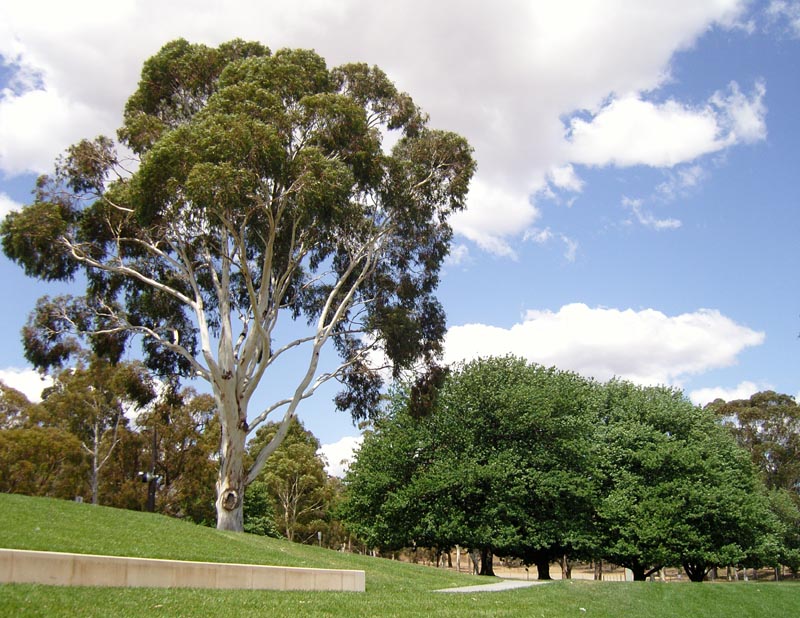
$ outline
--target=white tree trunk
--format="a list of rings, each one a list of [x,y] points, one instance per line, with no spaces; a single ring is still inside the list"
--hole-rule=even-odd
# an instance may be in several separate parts
[[[245,471],[243,465],[246,432],[238,427],[226,427],[223,422],[220,450],[220,464],[216,487],[217,491],[216,509],[217,513],[217,529],[243,532],[243,498],[245,487]]]
[[[91,484],[92,500],[92,505],[98,505],[99,493],[99,447],[98,424],[95,422],[94,430],[92,456]]]

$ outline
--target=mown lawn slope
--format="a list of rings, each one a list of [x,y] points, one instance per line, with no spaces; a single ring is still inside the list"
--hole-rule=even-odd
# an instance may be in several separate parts
[[[261,537],[223,532],[160,516],[53,500],[0,494],[0,547],[173,559],[366,570],[367,593],[334,593],[134,589],[66,588],[16,584],[0,586],[0,616],[266,616],[275,615],[312,616],[423,616],[427,617],[500,616],[552,617],[569,616],[645,616],[649,618],[717,616],[758,617],[790,616],[800,614],[800,585],[788,583],[683,584],[589,582],[565,581],[508,592],[443,595],[432,592],[437,589],[488,582],[483,578],[363,556],[353,555]]]

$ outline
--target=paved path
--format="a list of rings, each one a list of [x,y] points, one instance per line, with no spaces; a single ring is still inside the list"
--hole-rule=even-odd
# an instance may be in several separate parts
[[[463,593],[486,592],[496,592],[528,587],[548,583],[544,581],[535,580],[533,581],[513,580],[503,580],[495,583],[437,590],[434,592],[451,593]]]

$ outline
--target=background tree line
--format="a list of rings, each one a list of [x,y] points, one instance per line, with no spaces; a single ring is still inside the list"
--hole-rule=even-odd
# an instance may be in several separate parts
[[[340,511],[347,525],[371,546],[384,550],[421,546],[446,549],[459,545],[481,557],[481,573],[492,575],[492,555],[520,558],[525,565],[536,564],[540,578],[549,578],[549,564],[558,560],[606,561],[631,569],[637,581],[667,566],[681,566],[692,581],[701,581],[715,567],[733,565],[752,567],[787,565],[795,574],[800,567],[798,439],[798,407],[791,397],[762,392],[747,402],[717,402],[702,409],[692,404],[680,391],[665,387],[643,387],[617,380],[602,384],[569,372],[532,365],[519,358],[509,357],[474,361],[450,371],[439,388],[422,399],[429,405],[426,410],[414,388],[398,388],[369,433],[345,480],[346,498]]]
[[[141,364],[134,362],[111,364],[95,357],[88,358],[54,376],[54,385],[44,390],[41,403],[31,403],[23,394],[0,381],[0,492],[72,499],[126,509],[153,511],[207,525],[215,525],[215,482],[218,465],[220,433],[213,396],[156,382]],[[346,537],[340,525],[330,517],[340,492],[341,481],[326,476],[323,459],[317,454],[320,442],[295,419],[282,446],[274,454],[274,464],[248,488],[249,501],[245,513],[246,531],[305,542],[340,547]],[[279,427],[273,422],[262,426],[249,446],[248,457],[253,458]]]

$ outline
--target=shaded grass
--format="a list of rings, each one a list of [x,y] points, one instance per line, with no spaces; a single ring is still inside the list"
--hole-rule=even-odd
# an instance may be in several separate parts
[[[800,585],[788,583],[679,584],[567,581],[498,593],[439,595],[431,591],[442,588],[487,582],[491,580],[421,566],[347,554],[267,538],[222,532],[159,516],[52,500],[0,495],[0,547],[207,561],[363,569],[367,575],[367,593],[335,593],[159,589],[74,588],[16,584],[0,586],[0,616],[197,616],[228,615],[242,617],[275,614],[305,616],[392,616],[461,617],[465,616],[588,617],[761,617],[791,616],[800,614]]]

